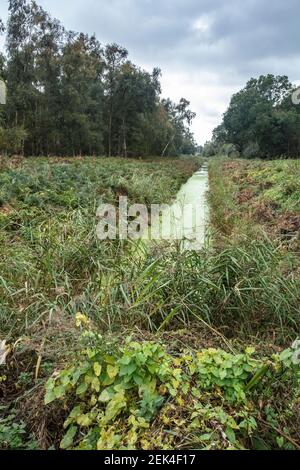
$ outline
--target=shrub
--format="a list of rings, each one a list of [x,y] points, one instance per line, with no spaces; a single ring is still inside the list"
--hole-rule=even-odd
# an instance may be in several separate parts
[[[261,156],[260,148],[258,143],[256,142],[251,142],[243,149],[242,156],[247,159],[258,158]]]
[[[0,150],[6,154],[11,155],[20,153],[22,150],[24,141],[27,135],[26,131],[21,127],[14,127],[8,129],[0,128]]]
[[[260,410],[256,401],[266,399],[270,405],[274,393],[278,393],[278,381],[289,388],[289,406],[298,399],[299,365],[291,348],[281,354],[261,359],[254,358],[255,349],[251,348],[240,354],[228,353],[222,350],[210,349],[197,352],[188,351],[172,356],[163,345],[157,342],[135,342],[128,338],[124,346],[117,346],[117,341],[107,342],[90,330],[84,333],[83,337],[89,344],[75,363],[50,379],[47,383],[45,401],[46,405],[59,400],[64,407],[68,406],[70,413],[64,425],[64,433],[60,446],[64,449],[102,450],[107,449],[176,449],[179,441],[188,443],[187,437],[192,435],[200,448],[242,448],[251,447],[251,441],[259,426],[257,420],[265,410]],[[88,323],[84,316],[78,315],[77,324]],[[285,413],[275,414],[275,420]]]

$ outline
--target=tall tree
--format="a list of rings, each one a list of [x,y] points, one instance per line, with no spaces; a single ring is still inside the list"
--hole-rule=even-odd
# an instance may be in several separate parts
[[[178,105],[160,98],[160,70],[155,68],[151,74],[128,60],[128,53],[126,49],[116,44],[108,44],[103,51],[96,38],[82,33],[67,32],[58,20],[54,19],[33,0],[10,0],[7,36],[7,58],[0,57],[0,72],[8,81],[8,98],[6,118],[6,126],[12,130],[10,135],[23,136],[25,154],[39,155],[100,154],[105,150],[108,155],[139,155],[160,154],[167,155],[191,151],[194,146],[193,137],[189,128],[194,115],[189,109],[189,103],[183,98]]]
[[[115,98],[116,109],[115,114],[116,122],[117,126],[116,130],[118,137],[118,154],[122,154],[127,158],[128,148],[128,142],[134,145],[134,137],[140,125],[140,120],[141,116],[148,116],[154,111],[160,90],[160,84],[158,78],[160,71],[156,68],[151,74],[139,68],[128,61],[121,66],[118,74]],[[120,151],[120,141],[122,150]]]
[[[165,156],[170,146],[173,145],[176,153],[182,149],[183,138],[186,133],[186,126],[189,127],[196,115],[196,114],[189,109],[190,103],[187,99],[181,98],[179,104],[174,104],[170,99],[164,100],[162,102],[168,114],[170,121],[171,125],[170,130],[171,131],[167,142],[162,151],[162,156]]]
[[[104,65],[101,46],[94,36],[90,37],[83,34],[69,33],[67,41],[63,49],[62,58],[62,86],[61,90],[62,98],[62,114],[63,152],[75,154],[84,154],[101,153],[103,148],[103,121],[102,117],[103,103],[103,85],[101,79],[103,71]]]
[[[223,134],[221,135],[218,129],[215,130],[214,137],[223,138],[225,142],[230,142],[234,144],[246,155],[252,156],[254,152],[258,156],[270,157],[283,154],[290,155],[298,150],[294,145],[292,136],[299,132],[299,126],[298,111],[293,107],[291,99],[292,86],[287,76],[280,76],[269,75],[249,80],[245,88],[233,96],[228,109],[224,115],[222,130]]]
[[[114,118],[116,111],[116,92],[118,85],[118,79],[121,67],[124,63],[128,55],[128,51],[124,48],[120,46],[115,43],[106,46],[105,51],[105,62],[106,62],[105,79],[106,110],[108,122],[107,128],[108,156],[112,155],[113,136],[113,132]]]
[[[5,79],[5,59],[4,55],[0,52],[0,81],[4,81]],[[3,105],[2,107],[0,103],[0,129],[1,129],[4,123],[4,114]],[[0,17],[0,36],[4,34],[5,30],[5,28],[2,20]],[[1,131],[0,131],[1,133],[3,132]]]

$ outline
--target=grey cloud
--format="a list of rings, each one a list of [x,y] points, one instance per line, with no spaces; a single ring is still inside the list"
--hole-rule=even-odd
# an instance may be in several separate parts
[[[200,87],[211,86],[210,77],[214,77],[215,88],[222,86],[228,102],[232,92],[243,86],[250,77],[265,73],[288,74],[292,80],[300,79],[299,65],[300,55],[298,48],[300,41],[300,30],[299,26],[300,8],[300,0],[116,0],[41,0],[37,1],[54,16],[60,18],[67,28],[96,34],[101,43],[116,42],[128,47],[131,58],[149,69],[156,65],[174,78],[174,90],[176,86],[176,74],[185,74],[191,95],[196,94]],[[198,109],[202,118],[210,122],[218,111],[215,103]],[[195,22],[201,18],[207,22],[207,28],[195,28]],[[5,6],[2,1],[0,7],[0,16],[4,16]],[[219,117],[224,109],[224,98],[219,106]],[[199,84],[195,85],[195,77],[199,74]],[[207,75],[207,79],[203,78],[203,71]],[[168,95],[168,90],[164,90],[164,94]]]

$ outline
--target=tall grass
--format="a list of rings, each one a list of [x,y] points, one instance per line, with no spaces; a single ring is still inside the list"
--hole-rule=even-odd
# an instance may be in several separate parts
[[[137,326],[155,331],[159,331],[202,324],[221,331],[228,337],[270,336],[275,332],[275,341],[284,342],[293,339],[299,330],[300,285],[294,269],[297,260],[279,245],[261,234],[257,240],[249,237],[244,224],[241,238],[235,239],[224,235],[228,231],[230,235],[242,222],[239,214],[229,222],[223,217],[229,205],[234,209],[231,181],[223,181],[219,163],[215,161],[211,165],[211,200],[213,221],[222,235],[222,246],[215,242],[219,238],[214,235],[212,245],[206,247],[200,252],[183,252],[174,244],[162,254],[160,248],[146,251],[142,256],[133,256],[133,248],[126,242],[100,242],[95,235],[95,198],[88,204],[73,208],[69,205],[59,210],[47,207],[38,208],[27,203],[21,208],[2,215],[1,221],[0,270],[0,335],[14,338],[34,331],[42,325],[56,318],[71,319],[79,310],[89,316],[102,331],[118,331],[122,328]],[[157,198],[157,189],[167,176],[165,171],[153,191]],[[84,192],[85,181],[81,180],[79,193]],[[144,191],[139,181],[137,194]],[[164,197],[162,189],[158,197]],[[83,168],[83,173],[91,171]]]
[[[176,194],[180,187],[198,166],[197,162],[178,159],[166,159],[162,161],[146,161],[118,159],[41,159],[26,159],[17,167],[6,166],[0,173],[0,335],[14,338],[28,332],[59,312],[60,317],[72,315],[80,309],[100,318],[109,318],[110,313],[104,312],[102,291],[112,276],[116,281],[123,280],[124,272],[128,273],[126,249],[126,242],[100,243],[96,236],[96,210],[99,202],[117,203],[119,195],[127,195],[130,203],[134,202],[150,204],[170,201]]]
[[[111,300],[117,317],[123,316],[123,321],[148,326],[154,331],[194,325],[198,322],[204,322],[216,328],[221,328],[228,337],[242,335],[242,337],[258,335],[262,337],[276,330],[279,336],[278,341],[294,338],[299,329],[300,282],[292,274],[294,258],[287,258],[269,239],[258,242],[252,242],[246,247],[231,246],[220,252],[205,249],[201,252],[183,252],[173,249],[156,261],[148,260],[143,268],[138,268],[136,273],[130,271],[130,277],[120,283],[116,283]],[[290,269],[291,275],[285,275]]]

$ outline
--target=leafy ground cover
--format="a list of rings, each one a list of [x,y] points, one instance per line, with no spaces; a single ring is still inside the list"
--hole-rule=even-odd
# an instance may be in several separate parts
[[[34,169],[27,160],[21,167],[5,169],[0,175],[5,179],[9,175],[11,183],[1,186],[3,195],[1,237],[1,336],[9,346],[2,345],[2,355],[7,353],[7,366],[0,369],[0,398],[3,416],[0,420],[0,446],[6,448],[163,449],[295,449],[300,447],[299,378],[298,350],[300,290],[297,234],[287,236],[279,230],[270,230],[288,212],[298,215],[295,194],[290,194],[290,204],[285,201],[273,207],[273,220],[267,222],[259,217],[258,201],[268,200],[261,184],[266,167],[271,178],[271,163],[217,160],[210,162],[210,200],[211,216],[210,241],[201,252],[184,252],[175,244],[164,251],[154,247],[139,256],[132,256],[132,246],[120,241],[101,243],[95,239],[95,213],[98,183],[104,187],[105,200],[113,202],[117,194],[124,193],[124,180],[131,180],[126,190],[131,200],[136,201],[148,192],[146,203],[165,202],[173,197],[181,183],[193,172],[196,163],[178,160],[144,162],[119,160],[35,161]],[[44,199],[40,207],[16,194],[20,173],[32,182],[41,178],[54,197]],[[275,171],[283,163],[283,172],[293,178],[295,162],[272,162]],[[54,196],[68,194],[71,186],[77,203],[58,203]],[[109,167],[120,175],[113,185],[110,177],[104,185],[102,172]],[[145,180],[134,189],[134,177],[125,172],[134,171]],[[247,189],[255,194],[250,201],[240,197]],[[284,186],[274,177],[276,191],[284,190]],[[17,208],[25,213],[17,218]],[[66,171],[66,184],[60,184]]]

